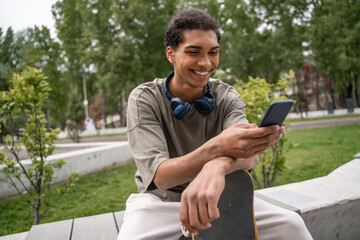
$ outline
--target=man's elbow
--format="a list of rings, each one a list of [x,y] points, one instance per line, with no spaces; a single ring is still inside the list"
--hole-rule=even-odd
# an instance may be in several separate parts
[[[155,176],[155,178],[153,180],[154,183],[158,189],[163,190],[167,190],[169,188],[166,183],[166,181],[163,181],[159,179],[160,178]]]

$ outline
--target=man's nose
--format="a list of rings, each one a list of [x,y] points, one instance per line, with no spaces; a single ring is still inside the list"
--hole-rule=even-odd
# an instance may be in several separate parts
[[[205,68],[211,67],[211,62],[208,56],[201,56],[198,61],[198,65]]]

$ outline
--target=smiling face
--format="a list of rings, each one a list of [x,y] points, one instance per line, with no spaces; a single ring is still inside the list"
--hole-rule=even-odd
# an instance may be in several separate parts
[[[169,61],[173,64],[175,73],[173,78],[169,83],[168,89],[171,94],[191,103],[196,99],[202,95],[203,90],[219,63],[219,46],[217,37],[215,32],[210,30],[206,31],[202,30],[187,30],[183,32],[183,41],[177,46],[176,50],[171,47],[167,47],[166,52]]]

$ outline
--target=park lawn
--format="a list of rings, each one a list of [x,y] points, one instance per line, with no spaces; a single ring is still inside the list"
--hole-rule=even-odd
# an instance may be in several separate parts
[[[275,186],[309,179],[326,175],[336,168],[353,159],[353,155],[360,152],[360,125],[347,125],[342,126],[323,128],[295,130],[289,131],[287,133],[288,140],[295,145],[287,154],[286,168],[275,182]],[[130,163],[125,165],[106,170],[86,176],[80,178],[70,192],[63,197],[54,208],[49,211],[47,216],[40,222],[43,223],[87,216],[104,213],[124,210],[127,197],[137,189],[134,180],[136,168],[135,163]],[[30,230],[32,222],[32,213],[29,207],[21,201],[20,197],[13,197],[13,198],[0,201],[0,236]]]
[[[330,115],[323,117],[312,117],[314,118],[306,117],[302,118],[304,119],[298,118],[288,119],[287,121],[291,123],[292,122],[299,122],[308,121],[325,120],[337,119],[350,118],[359,118],[360,116],[360,114],[351,113],[353,114],[337,115]]]
[[[134,179],[134,175],[136,170],[136,166],[133,162],[128,164],[108,169],[79,178],[69,192],[63,196],[59,202],[49,211],[41,223],[51,222],[68,219],[89,216],[104,213],[120,211],[125,209],[125,204],[126,200],[130,194],[137,191],[136,185]],[[25,204],[18,196],[12,198],[0,201],[0,236],[26,231],[30,230],[33,221],[32,212],[29,205]]]
[[[325,176],[338,167],[354,159],[354,155],[360,152],[360,125],[346,125],[344,126],[337,126],[324,128],[320,128],[296,130],[287,131],[286,135],[288,139],[288,142],[292,142],[294,147],[289,150],[286,156],[287,157],[286,168],[283,173],[279,176],[275,182],[275,185],[281,185],[289,183],[297,182],[318,177]]]

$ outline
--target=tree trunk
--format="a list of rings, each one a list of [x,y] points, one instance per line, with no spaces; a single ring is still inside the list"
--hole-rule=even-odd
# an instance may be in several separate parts
[[[360,95],[359,97],[360,91],[359,93],[360,89],[360,82],[358,76],[359,75],[354,74],[354,87],[353,85],[354,93],[354,106],[356,107],[360,107]]]
[[[336,108],[335,93],[336,92],[332,89],[331,89],[330,93],[331,95],[331,97],[333,104],[335,110]]]
[[[107,125],[107,113],[106,108],[107,110],[106,100],[106,96],[107,98],[106,93],[104,89],[103,94],[103,105],[102,112],[102,116],[104,120],[104,122],[105,128]]]
[[[33,207],[34,221],[33,225],[37,225],[40,221],[41,220],[40,217],[40,208],[41,204],[40,199],[37,199],[35,203],[34,203],[35,205]]]
[[[122,90],[121,99],[121,107],[122,105],[121,111],[122,109],[121,114],[121,126],[125,127],[126,125],[126,81],[124,81]]]
[[[119,92],[117,95],[117,106],[118,114],[121,120],[122,105],[121,100],[121,95]]]

